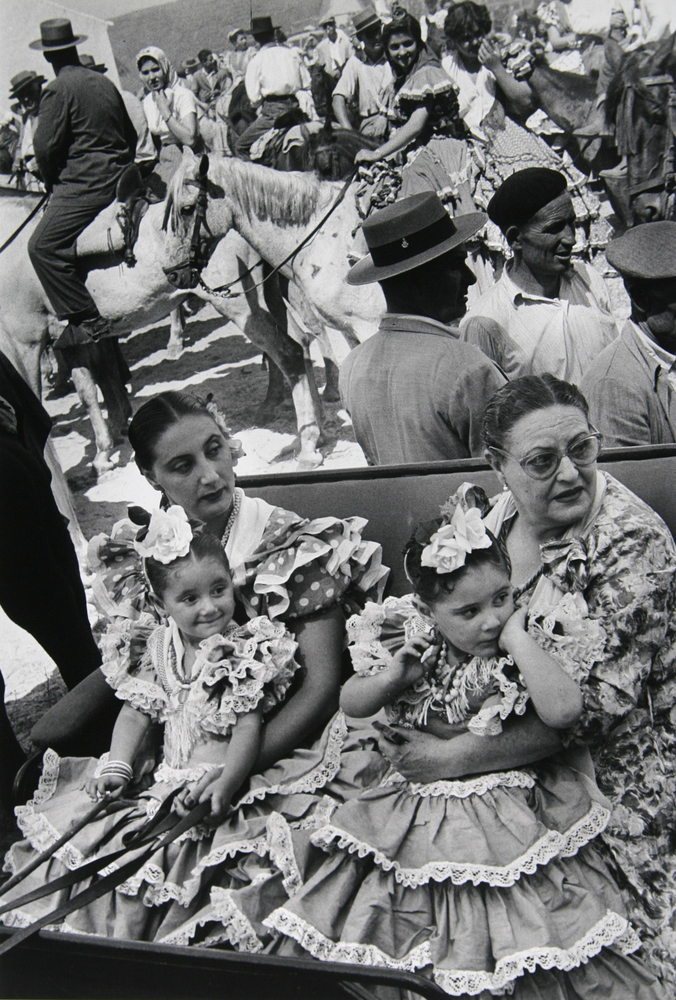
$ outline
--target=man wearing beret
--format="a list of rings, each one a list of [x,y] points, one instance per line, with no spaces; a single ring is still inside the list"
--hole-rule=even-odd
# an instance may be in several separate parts
[[[488,399],[506,382],[503,374],[477,348],[458,340],[457,320],[464,314],[467,289],[475,280],[466,263],[465,243],[485,225],[486,215],[477,213],[450,218],[434,193],[424,193],[405,198],[372,215],[363,226],[370,254],[353,266],[346,281],[351,284],[380,283],[388,307],[376,334],[350,352],[340,370],[340,393],[351,418],[357,440],[371,465],[431,462],[482,455],[481,422]]]
[[[543,168],[528,168],[514,173],[498,189],[488,205],[488,215],[501,229],[514,254],[513,261],[505,267],[499,280],[474,303],[461,325],[461,336],[496,361],[510,379],[531,374],[540,375],[547,372],[578,384],[591,363],[605,347],[617,337],[618,330],[603,279],[593,268],[580,262],[573,263],[571,256],[575,241],[575,213],[563,173]]]
[[[675,443],[676,439],[676,221],[661,221],[635,227],[607,247],[607,259],[621,274],[631,300],[632,312],[619,338],[603,351],[590,367],[580,384],[590,406],[590,416],[596,427],[603,432],[605,445],[617,447]]]

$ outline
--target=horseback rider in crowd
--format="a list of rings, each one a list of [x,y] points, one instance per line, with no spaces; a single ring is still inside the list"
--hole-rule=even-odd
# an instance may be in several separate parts
[[[245,31],[240,28],[237,28],[228,34],[228,40],[233,47],[233,50],[221,54],[220,59],[221,66],[228,69],[232,75],[233,89],[244,77],[248,66],[257,51],[252,42],[252,37]]]
[[[384,95],[393,78],[391,67],[386,58],[382,38],[382,21],[375,13],[368,13],[355,20],[355,36],[361,48],[360,53],[351,55],[344,67],[333,93],[332,104],[335,117],[339,125],[344,128],[355,129],[365,135],[380,140],[385,137],[388,126],[387,110]],[[348,110],[352,109],[357,120],[354,126]]]
[[[34,71],[22,71],[11,79],[10,100],[16,100],[20,117],[20,128],[12,168],[12,172],[23,186],[33,185],[39,174],[35,156],[33,139],[45,78]],[[26,174],[33,176],[27,179]]]
[[[325,71],[334,83],[338,80],[345,65],[353,53],[352,46],[348,37],[342,29],[337,29],[334,16],[330,16],[320,21],[320,25],[326,32],[326,36],[317,44],[316,54],[318,62],[322,65]]]
[[[278,118],[291,110],[300,110],[310,117],[309,113],[312,109],[312,101],[309,91],[311,84],[310,76],[298,50],[277,42],[276,37],[277,26],[273,25],[271,16],[252,18],[252,35],[261,47],[247,67],[245,77],[246,92],[251,104],[257,111],[257,117],[237,140],[235,150],[238,156],[249,159],[253,143],[274,126]]]
[[[100,314],[76,267],[75,243],[78,236],[115,197],[117,183],[125,169],[135,160],[137,136],[119,91],[106,77],[82,66],[76,48],[87,36],[74,36],[70,20],[58,17],[40,23],[41,38],[31,43],[31,48],[41,50],[54,69],[56,77],[43,91],[34,139],[35,155],[41,175],[51,196],[45,211],[28,244],[30,259],[58,318],[70,323],[57,342],[62,347],[92,342],[111,335],[110,324]]]

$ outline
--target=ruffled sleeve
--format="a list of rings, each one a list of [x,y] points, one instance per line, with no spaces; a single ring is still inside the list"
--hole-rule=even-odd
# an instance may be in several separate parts
[[[110,535],[100,534],[90,539],[87,555],[88,566],[94,575],[92,590],[95,602],[101,612],[110,619],[120,617],[135,620],[143,613],[149,614],[158,622],[158,618],[153,605],[148,598],[148,589],[143,572],[141,560],[133,545],[138,526],[125,518],[114,525]]]
[[[362,607],[366,599],[377,600],[381,597],[389,571],[382,563],[382,550],[380,544],[362,539],[361,533],[368,521],[358,517],[342,519],[330,517],[309,520],[279,508],[273,508],[258,547],[245,561],[245,582],[239,586],[239,595],[249,615],[264,615],[285,620],[306,616],[342,604],[350,611]]]
[[[164,630],[164,626],[158,626],[150,615],[141,614],[138,620],[120,619],[110,626],[100,640],[103,659],[101,670],[117,697],[157,722],[165,722],[169,699],[154,664],[151,651],[155,634],[158,630]]]
[[[361,614],[352,616],[347,623],[348,648],[355,672],[361,676],[368,676],[386,669],[392,662],[394,654],[408,641],[417,635],[433,635],[435,631],[434,623],[419,612],[410,594],[404,598],[390,597],[381,604],[368,602]]]
[[[227,735],[239,716],[260,708],[264,715],[283,702],[295,674],[300,668],[295,658],[297,644],[282,624],[261,616],[229,631],[224,635],[215,635],[203,641],[200,647],[196,669],[200,671],[200,679],[205,698],[200,721],[201,728],[207,732]]]
[[[426,106],[437,101],[441,96],[455,91],[454,85],[447,73],[440,66],[432,64],[423,66],[417,71],[412,73],[399,90],[395,98],[395,105],[400,106],[405,103],[411,106]]]

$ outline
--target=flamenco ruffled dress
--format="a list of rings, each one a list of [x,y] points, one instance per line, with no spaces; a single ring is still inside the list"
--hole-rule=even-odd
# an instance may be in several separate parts
[[[171,791],[201,777],[214,765],[200,762],[200,748],[216,737],[227,737],[239,716],[260,707],[265,715],[283,700],[299,664],[294,659],[297,646],[282,624],[260,617],[202,641],[191,681],[186,681],[180,669],[184,649],[175,625],[158,626],[150,616],[142,614],[138,623],[124,622],[105,636],[103,672],[119,698],[164,726],[164,758],[158,768],[153,769],[154,753],[139,757],[121,809],[93,820],[56,852],[51,859],[9,893],[4,903],[124,846],[125,840],[154,816]],[[114,891],[76,912],[55,929],[137,940],[154,940],[166,924],[171,927],[184,921],[186,911],[202,886],[201,871],[210,865],[215,830],[201,824],[146,860],[142,868]],[[87,779],[98,775],[107,758],[61,758],[50,749],[45,754],[40,786],[32,800],[16,810],[17,821],[26,839],[10,848],[5,867],[13,873],[21,870],[37,853],[53,845],[72,825],[92,808],[92,801],[83,789]],[[88,884],[88,880],[3,915],[2,920],[7,926],[24,926],[52,911]],[[112,869],[143,853],[139,848],[113,864]]]

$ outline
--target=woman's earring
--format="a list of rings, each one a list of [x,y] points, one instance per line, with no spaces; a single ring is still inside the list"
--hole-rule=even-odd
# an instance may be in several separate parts
[[[506,482],[503,482],[503,484],[502,488],[503,492],[508,492],[509,490],[509,488]]]

